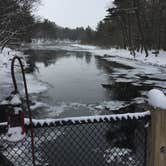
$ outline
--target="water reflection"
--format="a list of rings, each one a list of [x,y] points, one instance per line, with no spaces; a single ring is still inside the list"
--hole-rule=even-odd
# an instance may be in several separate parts
[[[52,88],[48,89],[47,95],[48,97],[48,102],[53,103],[57,103],[57,101],[69,102],[92,103],[96,103],[101,102],[105,100],[109,100],[109,95],[106,90],[101,86],[102,82],[108,82],[108,76],[104,75],[106,72],[104,68],[100,67],[99,60],[87,52],[79,52],[59,50],[28,50],[24,53],[29,55],[27,62],[29,63],[29,67],[28,71],[38,75],[39,79],[52,85]]]
[[[27,59],[27,63],[29,64],[29,72],[34,72],[36,69],[36,63],[39,62],[43,63],[45,67],[47,67],[52,64],[55,64],[59,59],[64,58],[75,57],[77,59],[85,59],[85,61],[87,64],[91,63],[91,61],[92,55],[90,53],[86,52],[70,52],[62,50],[27,50],[23,53],[30,55]]]
[[[30,55],[27,60],[29,67],[27,71],[37,76],[37,78],[43,82],[47,83],[49,86],[47,91],[39,95],[35,96],[35,100],[38,100],[51,106],[48,110],[40,108],[38,111],[35,111],[35,117],[54,117],[85,116],[97,114],[108,114],[122,112],[129,112],[142,111],[142,107],[139,111],[137,105],[134,104],[135,107],[131,107],[134,98],[141,97],[141,91],[146,91],[152,88],[154,85],[140,86],[134,85],[133,82],[122,82],[124,81],[117,82],[114,78],[114,74],[116,70],[128,71],[133,72],[131,71],[135,69],[133,67],[126,64],[121,64],[120,62],[108,61],[101,57],[91,55],[91,53],[81,51],[51,50],[28,50],[24,53]],[[102,106],[103,101],[110,102],[109,106]],[[123,73],[119,73],[119,77],[123,78]],[[95,106],[100,106],[96,108]]]

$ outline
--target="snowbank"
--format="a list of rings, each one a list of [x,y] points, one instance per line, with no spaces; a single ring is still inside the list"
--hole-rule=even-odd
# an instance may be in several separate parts
[[[148,100],[149,104],[155,108],[157,108],[166,109],[166,98],[165,94],[161,91],[157,89],[153,89],[149,91],[148,94]]]
[[[136,56],[134,57],[132,56],[128,50],[122,49],[111,48],[107,49],[103,49],[99,47],[87,45],[73,44],[73,46],[78,47],[81,49],[84,49],[91,53],[95,55],[102,56],[106,56],[104,55],[111,56],[116,56],[129,59],[140,61],[144,63],[155,65],[162,66],[166,67],[166,51],[161,50],[157,58],[154,54],[153,55],[154,50],[149,51],[149,57],[146,58],[145,56],[145,52],[141,53],[140,52],[136,52]]]
[[[4,48],[2,52],[0,52],[0,87],[1,96],[0,97],[0,101],[7,97],[6,91],[10,91],[7,93],[10,93],[13,89],[11,88],[13,88],[11,80],[11,59],[16,55],[22,58],[22,61],[25,67],[27,66],[26,61],[26,56],[22,54],[24,53],[18,51],[12,50],[9,48]],[[40,93],[47,90],[48,87],[43,83],[38,80],[37,79],[34,75],[30,74],[26,74],[27,83],[28,85],[28,89],[29,93]],[[18,71],[20,70],[19,66],[17,69],[16,67],[16,71]],[[22,78],[21,80],[18,80],[18,83],[20,83],[22,82]],[[15,74],[20,76],[22,75],[20,74]],[[24,88],[21,93],[23,92],[24,94]]]

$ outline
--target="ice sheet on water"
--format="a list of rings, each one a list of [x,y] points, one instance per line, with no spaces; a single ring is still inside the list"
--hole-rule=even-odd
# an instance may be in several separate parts
[[[40,93],[46,91],[48,88],[47,84],[45,84],[36,78],[34,75],[30,74],[26,74],[27,84],[28,88],[28,92],[31,94],[37,93],[35,94]]]
[[[128,104],[128,103],[121,101],[105,101],[99,105],[94,107],[95,108],[101,110],[107,109],[108,110],[120,110],[118,109],[123,108],[129,105]]]
[[[85,115],[84,110],[86,110],[86,113],[89,115],[100,115],[104,110],[111,111],[119,110],[119,109],[127,107],[129,104],[129,103],[121,101],[105,101],[101,103],[89,104],[71,102],[68,103],[64,102],[60,102],[55,105],[50,105],[46,103],[42,102],[35,101],[31,106],[32,111],[39,111],[39,112],[43,111],[47,113],[43,116],[46,117],[58,117],[66,111],[68,111],[66,112],[72,111],[72,115],[74,116],[78,116]]]
[[[126,66],[130,66],[134,68],[133,69],[115,68],[113,69],[113,73],[109,76],[116,82],[130,82],[134,85],[139,86],[144,86],[145,84],[151,86],[157,87],[166,88],[165,78],[166,76],[166,69],[162,67],[155,66],[147,64],[143,64],[142,62],[129,59],[127,59],[116,57],[112,57],[114,58],[106,58],[106,60],[118,63],[125,64]]]
[[[49,108],[49,105],[45,103],[37,101],[34,101],[32,105],[30,107],[32,111],[33,111],[40,108]]]
[[[73,44],[72,45],[72,46],[83,49],[88,50],[95,50],[99,48],[97,46],[87,45]]]

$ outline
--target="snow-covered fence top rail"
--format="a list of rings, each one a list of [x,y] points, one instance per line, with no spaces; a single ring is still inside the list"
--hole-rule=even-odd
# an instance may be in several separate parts
[[[118,114],[110,115],[105,115],[93,116],[75,117],[71,118],[55,119],[48,119],[38,120],[34,119],[32,120],[34,128],[35,127],[54,126],[60,126],[74,124],[80,124],[95,123],[106,122],[122,120],[127,120],[131,119],[132,120],[136,119],[136,120],[151,116],[150,115],[150,111],[145,111],[147,112],[135,113]],[[27,119],[25,119],[25,123],[28,127],[29,123],[29,120]]]
[[[131,113],[119,114],[109,115],[105,115],[91,116],[75,117],[59,119],[42,119],[38,120],[36,119],[32,119],[33,125],[35,127],[53,126],[60,126],[74,124],[78,124],[95,123],[106,122],[122,120],[126,120],[130,119],[132,120],[136,119],[136,120],[151,116],[150,115],[150,111],[145,111],[147,112]],[[25,118],[25,125],[28,126],[29,126],[29,119]],[[4,122],[5,123],[0,123],[0,126],[5,126],[8,124]]]

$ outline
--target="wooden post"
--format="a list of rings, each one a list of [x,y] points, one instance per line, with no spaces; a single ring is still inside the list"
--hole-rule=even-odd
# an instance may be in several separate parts
[[[147,162],[149,163],[146,165],[151,166],[166,166],[166,110],[156,109],[152,111],[151,112],[151,126],[149,130],[150,130],[148,138],[148,157]]]

